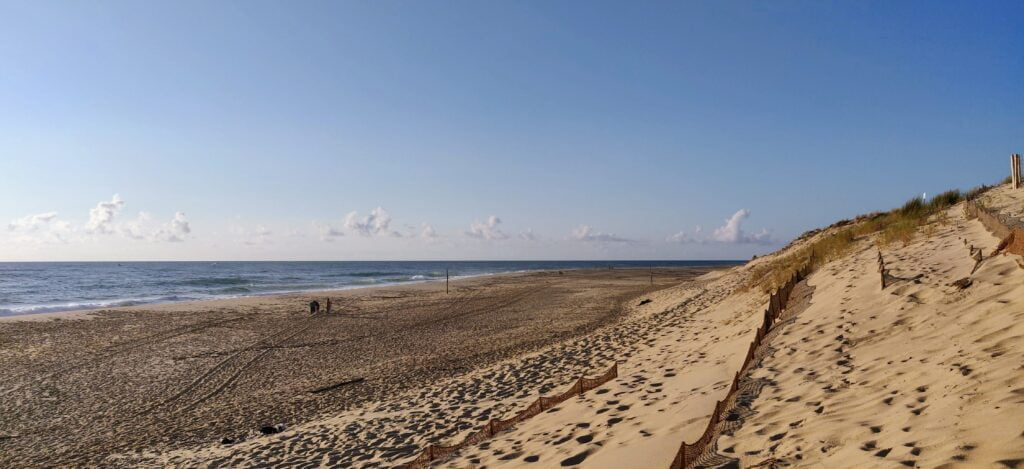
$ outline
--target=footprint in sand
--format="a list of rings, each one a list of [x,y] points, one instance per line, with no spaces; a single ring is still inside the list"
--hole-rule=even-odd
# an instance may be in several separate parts
[[[576,455],[565,459],[559,464],[564,467],[565,467],[578,465],[584,461],[590,453],[590,450],[586,450]]]

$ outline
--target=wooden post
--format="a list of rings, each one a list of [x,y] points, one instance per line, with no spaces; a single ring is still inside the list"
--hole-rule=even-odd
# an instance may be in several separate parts
[[[650,284],[653,285],[653,268],[651,268],[650,271]]]
[[[1020,156],[1019,154],[1011,154],[1011,181],[1013,189],[1019,189],[1022,183],[1021,179]]]
[[[1017,185],[1016,174],[1017,174],[1016,169],[1015,155],[1011,153],[1010,158],[1010,176],[1011,176],[1010,180],[1011,188],[1016,189]]]
[[[449,272],[447,268],[446,271],[446,294],[449,294]]]

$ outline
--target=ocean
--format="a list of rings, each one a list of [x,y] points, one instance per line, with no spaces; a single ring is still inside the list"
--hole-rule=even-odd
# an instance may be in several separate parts
[[[742,261],[371,261],[297,262],[0,262],[0,316],[210,299],[336,289],[443,280],[447,269],[452,279],[501,273],[543,270],[591,268],[728,266],[738,264]]]

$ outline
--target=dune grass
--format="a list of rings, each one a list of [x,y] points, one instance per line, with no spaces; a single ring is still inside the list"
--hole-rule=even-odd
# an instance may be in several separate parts
[[[846,256],[860,240],[873,238],[881,250],[896,242],[905,245],[911,243],[921,227],[949,223],[945,210],[963,200],[975,198],[990,187],[980,186],[966,193],[956,190],[950,190],[937,195],[927,202],[917,197],[910,199],[900,207],[889,211],[860,216],[851,222],[845,221],[814,235],[805,245],[779,257],[755,266],[745,288],[757,288],[768,293],[780,286],[795,272],[809,261],[812,270],[824,264]],[[923,231],[928,237],[937,230],[933,227]]]

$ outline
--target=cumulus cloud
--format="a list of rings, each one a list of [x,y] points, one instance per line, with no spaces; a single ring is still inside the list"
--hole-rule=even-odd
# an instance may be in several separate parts
[[[321,240],[327,242],[333,242],[334,238],[345,236],[345,233],[341,230],[335,228],[328,223],[314,222],[314,226],[319,235]]]
[[[604,233],[595,231],[588,225],[582,225],[573,230],[570,239],[585,242],[619,242],[628,243],[637,242],[634,240],[617,236],[611,233]]]
[[[396,231],[389,230],[391,218],[387,211],[381,207],[377,207],[371,211],[367,216],[360,217],[358,211],[352,211],[345,217],[344,222],[345,228],[351,231],[356,232],[364,236],[383,235],[399,237],[402,235]]]
[[[169,222],[160,226],[153,226],[152,218],[147,212],[140,212],[134,220],[128,221],[113,225],[118,233],[127,238],[155,242],[182,242],[191,231],[191,227],[183,212],[177,212]]]
[[[191,227],[183,212],[176,212],[169,222],[161,225],[154,224],[149,213],[141,212],[133,219],[120,222],[116,220],[125,205],[125,201],[116,193],[109,201],[102,201],[89,210],[88,221],[82,225],[75,225],[59,219],[56,212],[49,212],[26,216],[12,221],[7,226],[7,231],[12,233],[11,242],[32,244],[50,242],[65,242],[85,240],[84,234],[100,234],[107,235],[116,234],[128,239],[157,242],[182,242],[191,231]]]
[[[157,231],[154,239],[171,242],[182,242],[191,231],[189,223],[186,219],[185,214],[177,211],[169,224]]]
[[[420,237],[425,238],[435,238],[439,236],[436,231],[431,224],[424,222],[421,224]]]
[[[45,213],[26,216],[16,220],[11,221],[8,225],[8,230],[13,231],[32,232],[49,226],[51,221],[55,220],[57,216],[57,212],[47,212]]]
[[[96,207],[90,209],[89,216],[89,220],[86,226],[86,230],[91,233],[108,234],[114,232],[113,226],[113,220],[116,215],[124,205],[124,201],[118,194],[114,194],[111,201],[107,202],[102,201],[98,203]]]
[[[770,234],[766,229],[762,228],[762,230],[754,234],[747,234],[742,228],[742,224],[745,219],[749,217],[750,211],[746,209],[740,209],[725,221],[725,225],[715,229],[711,235],[711,239],[718,242],[737,244],[767,244],[772,242]]]
[[[47,212],[39,214],[30,215],[11,221],[7,226],[7,231],[11,233],[13,237],[8,239],[16,243],[35,244],[39,243],[56,242],[66,243],[75,230],[70,223],[57,219],[57,212]]]
[[[523,240],[530,241],[534,241],[538,239],[538,236],[533,232],[532,228],[527,228],[527,229],[517,234],[518,238]]]
[[[151,219],[151,217],[146,212],[140,212],[135,220],[125,222],[118,226],[118,230],[123,236],[138,240],[144,240],[149,237],[146,227]]]
[[[509,236],[496,227],[503,222],[496,215],[491,215],[486,222],[475,221],[470,224],[470,229],[464,233],[471,238],[490,240],[496,240],[507,239]]]

